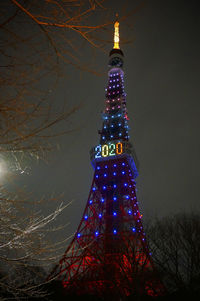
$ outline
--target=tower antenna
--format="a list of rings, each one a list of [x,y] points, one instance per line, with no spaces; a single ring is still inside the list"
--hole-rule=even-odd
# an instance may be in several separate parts
[[[119,43],[120,41],[119,31],[119,27],[118,14],[116,14],[116,20],[114,24],[114,44],[113,49],[120,49]]]

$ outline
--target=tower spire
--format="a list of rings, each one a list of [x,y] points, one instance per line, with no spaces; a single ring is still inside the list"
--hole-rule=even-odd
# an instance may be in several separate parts
[[[116,20],[114,24],[114,42],[113,49],[120,49],[120,45],[119,44],[120,40],[119,31],[119,27],[118,14],[116,14]]]
[[[114,24],[114,31],[113,46],[112,50],[111,50],[109,55],[110,57],[114,55],[114,56],[119,55],[119,56],[122,60],[123,55],[124,57],[122,50],[120,48],[120,42],[119,25],[118,14],[116,14],[116,18]]]

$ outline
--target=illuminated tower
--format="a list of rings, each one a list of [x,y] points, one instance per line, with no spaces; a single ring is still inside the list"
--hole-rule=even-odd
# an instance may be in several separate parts
[[[50,277],[58,275],[62,282],[68,294],[88,294],[103,297],[109,300],[121,300],[130,294],[149,295],[161,295],[162,288],[156,279],[153,265],[147,244],[139,210],[136,194],[136,186],[135,179],[138,175],[138,163],[129,139],[129,132],[126,102],[126,96],[124,89],[123,54],[119,45],[119,22],[115,21],[114,46],[110,53],[108,77],[108,83],[106,91],[105,109],[102,115],[103,121],[102,128],[99,132],[100,136],[100,143],[91,150],[91,159],[94,170],[94,177],[84,212],[76,233],[60,262]]]

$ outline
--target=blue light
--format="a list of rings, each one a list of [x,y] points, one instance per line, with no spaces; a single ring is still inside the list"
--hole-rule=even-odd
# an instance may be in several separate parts
[[[118,186],[115,184],[113,184],[113,188],[116,188]]]
[[[94,201],[90,200],[89,203],[92,204],[92,202]]]
[[[114,118],[114,115],[112,115],[111,118]]]
[[[94,187],[91,189],[94,191],[97,189]]]
[[[105,172],[104,177],[107,177],[107,174]]]
[[[99,218],[102,218],[102,214],[99,214]]]
[[[113,233],[116,234],[117,232],[116,228],[115,230],[114,228]]]
[[[114,164],[113,167],[116,167],[118,165]]]
[[[107,164],[106,166],[105,164],[105,168],[108,168]]]
[[[100,176],[96,175],[96,179],[97,178]]]
[[[113,135],[109,136],[112,138],[113,138]]]
[[[127,185],[127,183],[124,183],[125,188]]]
[[[118,214],[115,212],[113,212],[113,216],[116,216]]]
[[[123,161],[122,166],[125,166],[125,163]]]
[[[106,190],[106,186],[103,186],[103,190]]]
[[[122,171],[123,176],[125,173],[125,171]]]
[[[123,133],[119,133],[119,136],[123,135],[121,134]]]
[[[105,201],[102,197],[101,202],[103,203]]]
[[[131,215],[132,213],[132,211],[130,210],[128,210],[128,214]]]
[[[113,128],[114,126],[112,123],[111,127]]]
[[[126,199],[129,199],[129,195],[126,195]]]
[[[113,200],[116,201],[117,199],[117,197],[113,197]]]
[[[88,216],[86,214],[84,218],[85,218],[86,221],[88,218]]]
[[[119,123],[118,126],[121,126],[121,123]]]
[[[100,170],[100,168],[101,167],[97,166],[97,170]]]
[[[77,237],[80,237],[82,235],[79,233],[78,232]]]
[[[104,141],[105,137],[105,136],[103,136],[102,138]]]
[[[97,230],[95,233],[95,236],[98,236],[99,234],[99,232]]]
[[[133,226],[132,231],[135,232],[136,232],[136,230]]]
[[[105,129],[108,127],[104,126],[104,130]]]
[[[113,175],[116,176],[116,172],[113,172]]]

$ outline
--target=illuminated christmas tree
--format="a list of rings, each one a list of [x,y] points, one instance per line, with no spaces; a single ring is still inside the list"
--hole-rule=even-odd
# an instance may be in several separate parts
[[[84,212],[76,233],[62,258],[50,277],[57,276],[61,279],[67,293],[72,294],[88,294],[103,297],[112,300],[119,300],[131,294],[156,296],[162,294],[163,288],[157,279],[150,253],[147,244],[137,200],[135,179],[138,175],[138,163],[132,146],[129,140],[129,130],[126,103],[126,96],[124,89],[123,53],[119,45],[119,22],[115,21],[114,46],[110,53],[108,77],[108,82],[106,93],[105,109],[102,116],[103,120],[102,128],[100,132],[100,143],[91,150],[91,161],[94,168],[94,177]]]

